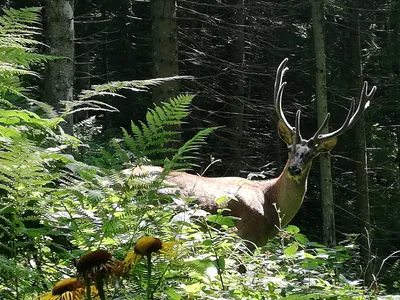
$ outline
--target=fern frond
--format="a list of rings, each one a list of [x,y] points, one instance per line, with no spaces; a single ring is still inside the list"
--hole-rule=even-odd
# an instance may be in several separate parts
[[[65,106],[65,111],[63,115],[69,115],[82,111],[93,111],[114,112],[118,112],[119,110],[113,106],[104,102],[93,100],[88,100],[84,101],[61,101],[59,102]]]
[[[56,59],[53,57],[34,53],[34,47],[43,44],[34,37],[41,32],[40,26],[34,26],[40,23],[39,8],[24,8],[19,10],[13,9],[3,10],[4,13],[0,16],[0,97],[9,93],[21,97],[28,98],[24,95],[24,91],[18,78],[23,75],[27,75],[39,77],[38,73],[30,70],[30,65],[44,62],[51,59]]]
[[[200,131],[191,139],[186,142],[183,146],[179,148],[177,152],[171,160],[166,160],[164,167],[168,172],[179,165],[179,169],[184,170],[186,166],[193,166],[193,164],[186,163],[185,161],[191,159],[193,157],[186,155],[190,152],[198,150],[201,146],[205,144],[205,140],[208,136],[211,133],[220,127],[210,127],[212,128],[207,128]]]
[[[5,106],[7,108],[12,109],[16,107],[9,101],[0,97],[0,105]]]
[[[23,8],[19,10],[11,8],[7,10],[3,10],[4,15],[0,16],[0,24],[6,28],[12,28],[16,26],[26,28],[24,27],[29,27],[32,25],[25,25],[28,24],[40,24],[40,15],[38,14],[42,9],[39,7],[30,7],[28,8]]]
[[[59,118],[59,115],[54,108],[54,107],[46,103],[39,101],[34,100],[32,99],[28,99],[28,103],[29,102],[34,105],[35,105],[41,109],[46,115],[49,118]]]
[[[149,87],[161,84],[169,81],[185,79],[193,79],[193,76],[171,76],[173,77],[155,78],[157,79],[143,80],[121,81],[115,81],[111,82],[101,85],[94,85],[91,90],[86,90],[82,91],[78,97],[79,100],[83,100],[91,98],[97,96],[101,96],[105,94],[109,95],[109,92],[116,96],[121,96],[115,92],[122,90],[130,90],[135,92],[142,91],[146,91]]]
[[[194,96],[192,95],[180,95],[175,98],[170,99],[169,102],[165,103],[160,107],[156,107],[148,111],[146,115],[146,119],[147,123],[141,122],[139,126],[133,123],[131,126],[133,137],[129,135],[127,131],[123,130],[125,141],[128,146],[134,153],[138,159],[146,157],[152,157],[152,155],[162,153],[167,155],[175,150],[165,146],[174,141],[174,136],[179,135],[178,131],[168,129],[169,126],[174,125],[178,125],[182,123],[184,118],[187,117],[190,111],[189,106]]]

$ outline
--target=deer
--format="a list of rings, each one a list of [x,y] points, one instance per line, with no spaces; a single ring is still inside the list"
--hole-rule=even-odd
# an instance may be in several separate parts
[[[326,114],[325,119],[312,137],[305,140],[301,134],[300,125],[301,110],[297,110],[295,117],[295,127],[290,124],[284,114],[282,107],[283,92],[287,82],[283,82],[283,77],[289,69],[286,65],[289,58],[285,58],[277,69],[274,87],[274,105],[278,119],[278,132],[281,139],[288,145],[288,159],[280,175],[276,178],[264,180],[250,180],[239,177],[208,177],[173,171],[169,172],[165,178],[165,183],[179,188],[181,198],[194,197],[200,208],[214,214],[218,209],[225,208],[230,216],[236,217],[235,226],[240,237],[259,246],[265,245],[269,239],[274,237],[282,227],[288,224],[300,209],[307,190],[307,181],[313,160],[321,153],[330,152],[337,145],[337,137],[349,130],[357,121],[368,106],[376,91],[376,85],[368,92],[368,81],[364,82],[358,102],[353,97],[345,120],[341,127],[331,132],[326,132],[330,117],[330,113]],[[159,174],[163,173],[163,168],[155,166],[138,166],[129,172],[134,176],[142,176],[146,174]],[[216,201],[222,197],[226,197],[227,201]]]

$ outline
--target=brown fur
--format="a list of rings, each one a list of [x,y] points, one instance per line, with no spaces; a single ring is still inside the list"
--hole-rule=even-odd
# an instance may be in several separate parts
[[[264,245],[268,239],[276,235],[280,226],[288,223],[293,217],[301,206],[306,189],[306,179],[308,175],[309,167],[299,180],[294,180],[289,177],[287,173],[287,166],[278,178],[268,180],[252,181],[237,177],[224,177],[212,178],[199,176],[181,172],[170,172],[166,178],[166,183],[178,187],[183,198],[188,197],[192,197],[196,198],[200,207],[209,212],[213,213],[220,207],[215,201],[224,196],[229,196],[228,202],[221,206],[226,207],[230,210],[230,215],[240,218],[236,225],[239,235],[243,238],[255,243],[257,245]],[[131,171],[131,175],[141,175],[149,173],[157,174],[162,172],[163,168],[151,166],[140,166]],[[278,214],[273,204],[280,210],[280,215],[282,218],[282,224],[279,224]]]

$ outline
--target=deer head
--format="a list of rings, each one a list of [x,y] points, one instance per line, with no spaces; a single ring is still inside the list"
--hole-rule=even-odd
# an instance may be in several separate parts
[[[275,109],[279,119],[278,124],[278,131],[281,138],[288,146],[290,152],[287,165],[288,176],[295,180],[303,177],[308,171],[311,165],[313,159],[323,152],[328,152],[334,148],[337,142],[337,137],[345,132],[355,124],[367,107],[376,90],[376,86],[373,86],[370,92],[368,92],[368,84],[365,80],[357,106],[355,99],[352,99],[347,116],[342,126],[333,132],[323,133],[329,122],[330,115],[328,112],[321,125],[314,135],[309,139],[304,139],[301,134],[300,127],[300,121],[301,111],[297,110],[295,121],[295,126],[291,126],[284,114],[282,108],[282,97],[286,82],[282,82],[284,74],[288,71],[286,64],[289,58],[285,58],[278,67],[275,81],[274,92],[274,101]]]

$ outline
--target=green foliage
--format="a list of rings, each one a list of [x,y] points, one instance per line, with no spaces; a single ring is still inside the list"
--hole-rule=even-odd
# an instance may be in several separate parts
[[[193,79],[193,76],[173,76],[169,77],[160,78],[145,80],[117,81],[109,82],[105,84],[99,85],[95,85],[89,90],[85,90],[81,92],[78,98],[82,100],[88,99],[97,96],[101,96],[108,95],[118,97],[124,97],[116,92],[123,90],[128,90],[132,91],[137,92],[149,91],[149,87],[155,86],[166,82],[181,79]]]
[[[69,157],[61,154],[59,150],[77,145],[80,141],[59,131],[59,125],[63,120],[59,117],[46,119],[30,111],[16,108],[11,102],[19,98],[29,99],[24,93],[20,75],[39,75],[30,70],[30,65],[42,62],[53,58],[35,53],[35,47],[41,44],[34,39],[41,29],[37,26],[39,18],[38,9],[27,9],[18,10],[5,10],[0,19],[0,102],[2,106],[0,110],[0,262],[0,299],[20,299],[31,296],[37,289],[43,286],[43,267],[37,267],[55,258],[54,253],[66,252],[68,245],[61,232],[56,232],[57,225],[48,211],[52,204],[52,194],[58,179],[62,177],[59,167],[70,161]]]
[[[188,116],[189,113],[188,106],[194,97],[190,95],[183,95],[169,101],[171,102],[165,104],[162,108],[158,107],[147,112],[146,117],[147,124],[141,122],[140,127],[132,122],[131,129],[134,137],[131,137],[127,131],[123,129],[126,144],[139,160],[159,156],[164,157],[176,151],[175,149],[170,147],[170,143],[174,141],[178,135],[177,126],[181,124],[183,119]]]
[[[2,286],[12,287],[1,295],[5,299],[13,299],[35,294],[44,285],[51,285],[64,273],[75,277],[71,258],[78,259],[86,250],[105,249],[111,251],[116,258],[122,259],[140,237],[146,234],[158,237],[163,241],[179,241],[177,254],[170,258],[154,253],[151,271],[145,258],[117,285],[110,283],[106,291],[110,299],[211,299],[217,298],[240,299],[279,299],[285,297],[312,299],[332,297],[362,299],[363,291],[356,283],[346,279],[344,264],[351,256],[346,247],[330,249],[308,241],[295,225],[288,227],[281,237],[250,255],[245,243],[233,232],[233,221],[220,213],[212,217],[204,212],[200,215],[207,216],[207,222],[203,217],[193,218],[176,218],[177,214],[199,216],[199,209],[177,202],[174,194],[159,193],[160,181],[131,177],[127,178],[116,171],[91,166],[40,147],[58,135],[54,132],[41,138],[39,145],[21,130],[24,126],[51,130],[45,120],[37,127],[38,118],[23,111],[20,115],[14,112],[19,121],[4,124],[4,128],[11,128],[20,133],[11,137],[5,142],[0,156],[1,164],[0,173],[2,185],[5,194],[2,198],[2,249],[8,250],[0,261]],[[196,136],[175,153],[167,163],[180,162],[183,156],[187,160],[186,151],[197,149],[209,131]],[[142,124],[140,142],[129,136],[131,142],[135,143],[147,151],[146,137],[144,130],[162,131],[161,120],[169,120],[168,116],[160,118],[160,123],[149,117],[149,121],[157,124]],[[19,271],[19,281],[9,284],[15,270]],[[31,267],[26,258],[35,260],[40,267]],[[240,264],[248,271],[243,275],[237,271]],[[181,107],[185,112],[190,101]],[[208,225],[217,224],[219,228]]]
[[[167,171],[189,167],[195,152],[215,128],[202,130],[176,150],[171,145],[179,134],[179,128],[188,114],[192,96],[183,95],[149,111],[144,122],[139,125],[132,124],[132,135],[124,130],[124,139],[111,141],[112,151],[98,151],[103,166],[79,162],[71,150],[83,145],[78,138],[66,135],[59,127],[63,119],[55,114],[51,107],[41,106],[49,111],[52,118],[45,118],[27,110],[15,109],[10,102],[11,96],[23,96],[19,76],[26,73],[5,68],[4,72],[12,81],[2,80],[4,105],[0,113],[0,299],[30,299],[51,289],[55,282],[66,276],[77,277],[73,261],[78,260],[87,250],[106,249],[116,258],[123,260],[139,238],[148,235],[159,237],[163,243],[176,240],[177,248],[173,255],[151,254],[152,265],[144,257],[125,277],[110,279],[106,289],[108,299],[277,299],[285,298],[294,299],[361,299],[368,296],[360,285],[356,275],[348,270],[349,260],[357,254],[350,242],[333,249],[309,241],[296,226],[289,226],[265,247],[250,253],[245,242],[235,234],[233,218],[224,216],[222,210],[213,216],[197,208],[192,199],[179,199],[175,193],[166,192],[160,179],[125,176],[119,172],[123,162],[140,163],[153,161],[164,165]],[[89,109],[113,111],[111,107],[96,100],[91,101],[87,98],[124,89],[137,89],[162,81],[152,80],[141,82],[119,82],[95,87],[94,91],[85,91],[80,101],[66,109],[69,113]],[[27,23],[37,21],[36,10],[9,11],[0,20],[11,37],[30,30],[36,31],[37,27],[25,27]],[[3,58],[5,63],[27,71],[30,63],[37,62],[26,48],[21,53],[10,51]],[[96,125],[90,119],[76,125],[76,130]],[[20,46],[29,45],[26,41],[19,40]],[[90,141],[91,135],[81,134]],[[218,202],[227,201],[223,196]]]
[[[35,47],[42,45],[36,38],[40,33],[41,29],[39,25],[40,17],[38,13],[41,10],[38,8],[26,8],[19,10],[12,9],[3,11],[3,15],[0,18],[0,100],[5,103],[10,103],[4,99],[6,94],[13,94],[22,97],[27,97],[23,94],[24,89],[21,85],[19,76],[24,75],[40,76],[37,73],[30,70],[30,65],[42,62],[54,58],[49,56],[42,55],[35,52]]]
[[[58,192],[64,195],[62,204],[72,218],[63,220],[62,226],[72,228],[72,242],[80,249],[108,248],[120,260],[139,238],[145,234],[159,237],[163,241],[179,240],[177,255],[171,259],[158,255],[153,255],[151,269],[144,258],[122,281],[121,288],[110,286],[107,293],[114,298],[133,299],[213,299],[217,298],[238,299],[278,299],[286,297],[307,299],[340,298],[364,299],[364,292],[358,280],[348,280],[355,275],[346,270],[345,265],[352,255],[352,245],[341,246],[334,249],[328,249],[321,245],[309,242],[296,226],[290,226],[279,235],[281,236],[253,254],[248,251],[245,243],[233,232],[234,220],[222,215],[222,210],[216,215],[210,215],[188,205],[190,199],[183,203],[175,201],[174,194],[161,193],[159,177],[152,180],[140,177],[123,178],[119,173],[102,170],[78,163],[68,167],[77,175],[69,178]],[[159,147],[158,137],[162,143],[167,143],[176,133],[170,135],[168,130],[165,139],[162,133],[165,126],[171,125],[169,120],[176,120],[176,107],[185,112],[190,102],[186,97],[178,97],[166,105],[173,116],[169,117],[164,106],[150,111],[147,120],[149,124],[141,123],[141,127],[134,125],[132,137],[125,130],[125,138],[128,148],[140,159],[146,159],[153,147]],[[197,149],[205,135],[201,134],[184,146],[172,156],[182,157],[187,150]],[[247,272],[238,273],[238,266],[243,266]],[[172,167],[177,159],[166,160]],[[208,216],[188,218],[187,216]],[[175,126],[180,123],[173,121]],[[208,224],[219,225],[214,227]]]
[[[167,102],[161,107],[157,107],[148,111],[146,118],[147,124],[140,122],[140,126],[133,123],[131,124],[132,136],[123,128],[125,142],[131,151],[133,152],[138,163],[144,163],[149,159],[154,163],[163,164],[168,171],[173,168],[177,169],[187,167],[191,165],[188,161],[194,157],[186,155],[190,152],[196,151],[204,142],[205,138],[216,128],[209,128],[201,130],[191,139],[176,151],[172,144],[179,142],[176,140],[179,135],[179,126],[183,123],[183,119],[187,117],[190,112],[188,108],[194,96],[192,95],[181,95]],[[165,159],[165,157],[172,155],[172,160]]]

